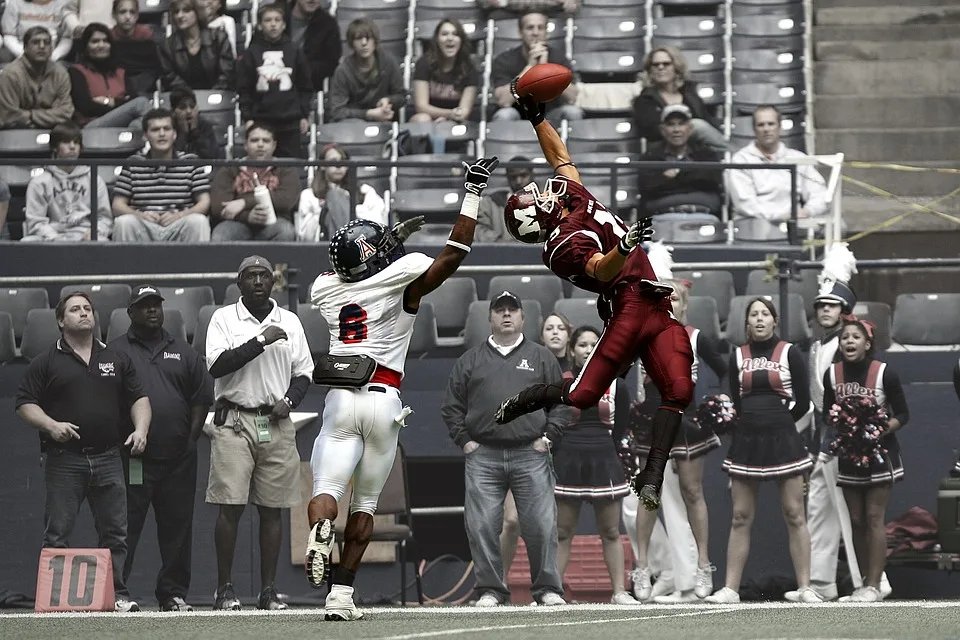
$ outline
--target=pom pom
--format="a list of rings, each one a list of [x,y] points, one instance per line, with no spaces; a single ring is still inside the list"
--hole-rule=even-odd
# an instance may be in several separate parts
[[[856,259],[849,247],[848,243],[835,243],[827,247],[823,261],[823,267],[818,279],[821,294],[829,293],[834,282],[840,282],[844,284],[848,284],[853,274],[857,272]]]
[[[665,245],[661,240],[656,242],[649,242],[644,245],[648,259],[659,281],[669,280],[673,278],[672,268],[674,264],[672,256],[673,247]]]
[[[884,465],[887,450],[883,445],[883,438],[886,432],[889,417],[884,408],[871,399],[857,396],[849,396],[836,403],[827,411],[826,422],[836,430],[836,436],[828,446],[829,453],[852,464],[858,469],[868,469],[875,464]]]
[[[732,432],[736,425],[737,416],[732,401],[715,395],[713,396],[705,396],[702,402],[698,405],[694,421],[703,429],[710,429],[719,436]]]

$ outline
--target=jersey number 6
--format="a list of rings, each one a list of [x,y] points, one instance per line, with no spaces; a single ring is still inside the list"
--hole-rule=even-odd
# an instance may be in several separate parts
[[[367,317],[367,313],[363,308],[356,304],[348,304],[341,308],[339,315],[339,340],[346,344],[352,344],[359,343],[367,338],[367,327],[365,323]]]

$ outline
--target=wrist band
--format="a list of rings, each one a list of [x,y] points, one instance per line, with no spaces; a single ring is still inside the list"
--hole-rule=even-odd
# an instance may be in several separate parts
[[[460,212],[459,214],[477,221],[480,201],[480,196],[471,192],[467,192],[464,196]]]
[[[631,252],[633,248],[626,247],[622,239],[617,246],[617,251],[623,256],[628,256]]]
[[[446,240],[446,244],[462,250],[468,253],[471,251],[471,247],[467,245],[457,242],[451,239]]]
[[[576,166],[574,162],[573,161],[569,161],[569,162],[562,163],[556,166],[555,169],[556,170],[562,167],[567,166]]]

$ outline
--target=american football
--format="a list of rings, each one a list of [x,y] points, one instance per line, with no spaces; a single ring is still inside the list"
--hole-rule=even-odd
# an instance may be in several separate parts
[[[573,74],[571,70],[563,65],[551,63],[534,65],[517,80],[516,91],[519,96],[531,95],[537,102],[544,103],[557,99],[569,85],[573,78]]]

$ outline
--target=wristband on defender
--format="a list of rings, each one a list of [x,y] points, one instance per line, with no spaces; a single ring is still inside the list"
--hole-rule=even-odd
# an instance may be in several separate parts
[[[462,243],[455,241],[451,239],[446,240],[446,244],[456,248],[464,251],[468,253],[471,252],[471,247]]]
[[[466,192],[464,196],[460,212],[459,214],[477,221],[480,201],[480,196],[471,192]]]

